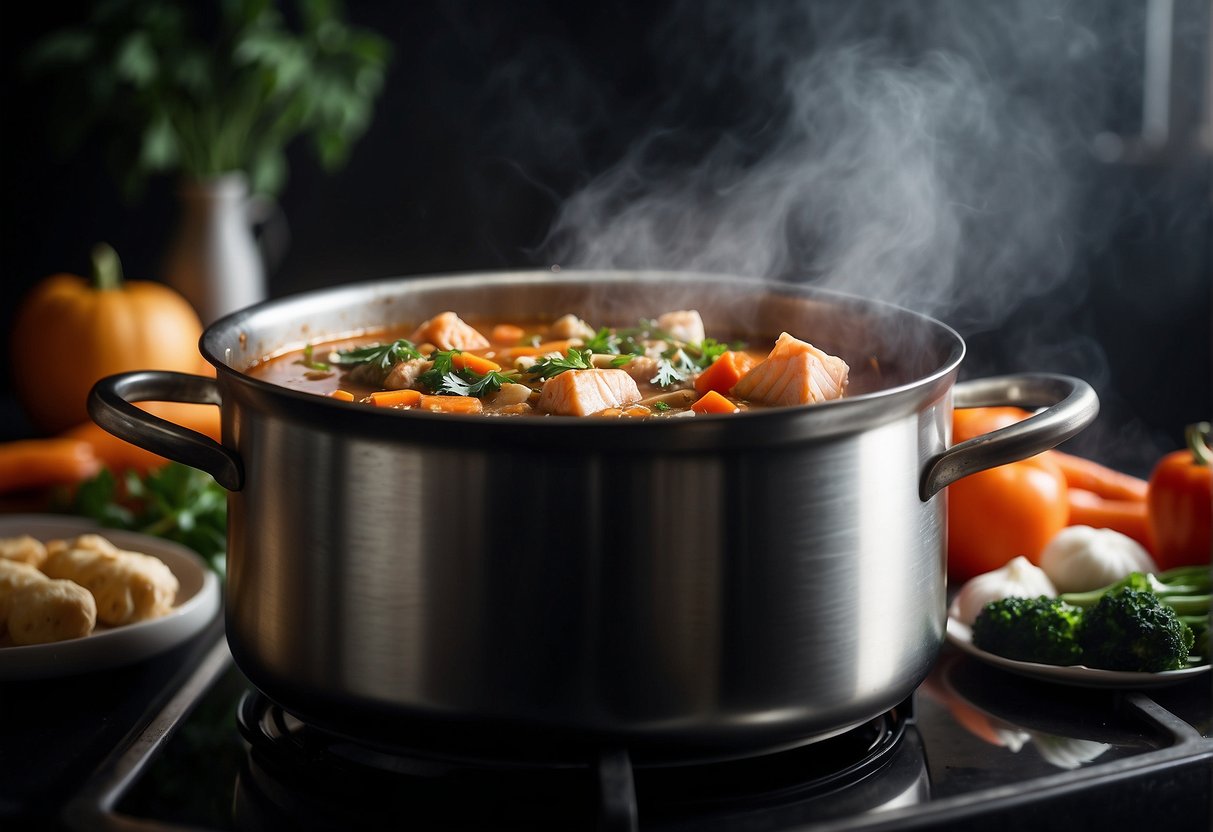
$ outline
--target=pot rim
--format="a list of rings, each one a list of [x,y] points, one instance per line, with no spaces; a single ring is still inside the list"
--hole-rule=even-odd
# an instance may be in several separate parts
[[[507,437],[534,434],[541,425],[541,434],[551,440],[565,436],[579,444],[605,436],[619,438],[625,430],[630,442],[645,436],[667,448],[670,434],[700,434],[698,438],[715,446],[722,431],[732,443],[746,435],[764,445],[859,431],[913,411],[944,394],[954,381],[967,350],[963,339],[952,327],[930,316],[880,300],[791,282],[681,271],[584,270],[465,271],[356,281],[265,301],[225,316],[207,327],[199,341],[200,351],[221,378],[237,383],[241,394],[250,396],[258,405],[293,419],[326,420],[339,413],[360,430],[398,435],[402,418],[419,427],[409,433],[413,439],[437,425],[447,435],[452,424],[458,424],[462,441],[473,433]],[[840,308],[860,309],[885,317],[896,317],[950,342],[947,356],[930,372],[903,383],[806,407],[757,408],[739,413],[698,415],[693,419],[599,419],[555,418],[545,415],[520,415],[504,418],[372,408],[290,388],[256,378],[223,358],[233,336],[241,343],[272,320],[300,319],[299,312],[323,302],[334,307],[368,298],[386,298],[429,290],[464,290],[488,283],[494,286],[562,285],[591,280],[603,286],[654,283],[699,284],[731,289],[753,287],[768,295],[824,300]],[[340,337],[340,333],[321,332],[319,337]]]

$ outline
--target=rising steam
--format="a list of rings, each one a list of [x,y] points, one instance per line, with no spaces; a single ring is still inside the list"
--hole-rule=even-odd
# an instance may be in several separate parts
[[[564,202],[547,243],[553,262],[591,268],[667,268],[802,280],[916,308],[967,328],[995,327],[1021,300],[1055,289],[1072,266],[1075,158],[1096,102],[1080,95],[1094,42],[1089,30],[1064,18],[1062,2],[978,3],[721,3],[683,3],[655,42],[668,56],[669,105],[656,114],[656,124],[618,162]],[[731,117],[728,127],[713,133],[686,129],[679,96],[693,87]]]

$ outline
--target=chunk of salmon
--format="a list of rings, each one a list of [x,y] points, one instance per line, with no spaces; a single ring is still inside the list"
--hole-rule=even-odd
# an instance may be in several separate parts
[[[445,311],[422,323],[409,338],[414,344],[429,343],[442,350],[473,350],[486,348],[491,344],[486,337],[451,311]]]
[[[415,388],[419,376],[433,367],[432,361],[425,359],[408,359],[394,365],[383,380],[382,385],[387,390],[399,390]]]
[[[849,367],[842,359],[831,355],[785,332],[780,335],[770,354],[747,373],[729,391],[735,398],[772,405],[793,405],[814,403],[839,398],[844,394],[848,381]]]
[[[619,368],[630,375],[638,383],[648,383],[658,374],[658,363],[656,359],[646,356],[636,356]]]
[[[595,330],[587,322],[570,313],[562,316],[552,323],[548,331],[548,337],[558,339],[566,339],[577,338],[586,339],[595,337]]]
[[[596,413],[610,407],[619,407],[637,402],[641,399],[636,383],[628,373],[618,369],[593,369],[589,370],[570,370],[555,376],[545,382],[537,405],[540,411],[550,414],[584,416]]]
[[[696,310],[678,310],[663,314],[657,318],[658,327],[665,332],[686,343],[696,344],[702,342],[705,338],[705,327],[700,313]]]

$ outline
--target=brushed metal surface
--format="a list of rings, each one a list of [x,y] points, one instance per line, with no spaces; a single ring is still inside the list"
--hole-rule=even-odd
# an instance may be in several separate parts
[[[319,292],[256,306],[215,323],[203,336],[203,352],[216,366],[225,441],[213,465],[241,464],[244,482],[230,497],[227,630],[234,657],[251,680],[280,704],[339,727],[368,712],[385,721],[465,720],[517,730],[601,737],[623,742],[767,746],[830,733],[881,713],[905,698],[924,678],[943,641],[945,616],[945,496],[919,494],[928,461],[948,461],[953,385],[964,350],[962,339],[943,324],[901,309],[830,293],[736,279],[663,273],[521,273],[381,281]],[[749,332],[756,342],[786,329],[844,357],[855,370],[851,396],[839,402],[718,417],[637,421],[544,418],[456,418],[435,414],[382,412],[267,385],[241,372],[255,359],[324,336],[417,321],[448,308],[470,316],[552,317],[571,311],[596,322],[622,324],[677,308],[699,308],[710,332]],[[1025,432],[1036,451],[1062,440],[1058,418],[1047,416]],[[970,470],[1004,453],[999,442],[959,460]],[[128,439],[146,439],[125,420],[112,420]],[[1095,414],[1062,420],[1067,431]]]

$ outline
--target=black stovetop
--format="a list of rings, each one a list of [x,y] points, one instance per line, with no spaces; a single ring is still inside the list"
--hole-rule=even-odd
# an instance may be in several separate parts
[[[289,766],[236,725],[238,712],[257,713],[259,698],[229,657],[219,620],[192,641],[143,664],[75,678],[6,683],[0,687],[0,828],[194,830],[373,828],[606,828],[740,830],[922,828],[1043,829],[1130,828],[1148,824],[1170,830],[1210,829],[1213,776],[1213,684],[1208,673],[1171,687],[1137,691],[1085,689],[1019,678],[946,648],[929,678],[893,719],[864,727],[861,745],[871,736],[895,737],[844,776],[822,776],[821,755],[808,749],[776,759],[674,772],[626,768],[604,770],[602,758],[555,774],[424,764],[396,776],[348,759],[305,758]],[[622,777],[635,817],[622,817],[608,796]]]

